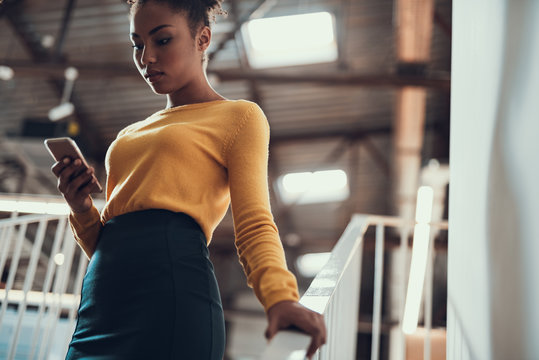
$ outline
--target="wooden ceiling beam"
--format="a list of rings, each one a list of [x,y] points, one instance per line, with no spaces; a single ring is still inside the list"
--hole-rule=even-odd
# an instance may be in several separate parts
[[[208,69],[208,74],[214,74],[223,82],[231,81],[252,80],[268,83],[309,83],[333,86],[360,86],[391,87],[398,88],[410,86],[450,91],[450,75],[445,73],[426,75],[370,74],[361,74],[350,72],[304,74],[244,69]],[[21,60],[1,60],[0,64],[12,68],[15,73],[15,77],[26,77],[39,78],[48,77],[63,78],[65,69],[69,66],[75,67],[79,72],[79,79],[120,78],[137,78],[141,77],[131,64],[110,63],[106,64],[78,63],[37,63]]]
[[[352,0],[341,0],[338,12],[336,14],[337,43],[338,57],[338,68],[342,70],[349,70],[348,48],[349,36],[348,31],[352,4]]]
[[[60,59],[62,55],[62,51],[64,43],[71,19],[72,14],[75,6],[76,0],[68,0],[65,8],[61,26],[58,34],[56,42],[56,46],[53,55],[55,59]]]

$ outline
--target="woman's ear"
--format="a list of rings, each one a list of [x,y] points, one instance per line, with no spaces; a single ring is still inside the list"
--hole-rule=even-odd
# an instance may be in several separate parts
[[[205,27],[202,27],[197,38],[197,49],[200,51],[204,52],[209,47],[211,40],[211,29],[207,26],[203,26]]]

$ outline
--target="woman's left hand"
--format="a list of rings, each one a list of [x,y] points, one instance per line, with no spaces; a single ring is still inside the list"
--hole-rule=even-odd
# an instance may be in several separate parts
[[[311,358],[319,347],[326,343],[326,329],[323,316],[322,315],[307,308],[295,301],[281,301],[270,307],[267,312],[268,324],[265,335],[268,340],[272,338],[278,331],[289,327],[294,326],[304,331],[311,336],[311,341],[306,354],[309,359]]]

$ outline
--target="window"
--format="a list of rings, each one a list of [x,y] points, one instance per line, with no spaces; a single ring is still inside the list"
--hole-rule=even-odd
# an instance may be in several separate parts
[[[277,184],[283,203],[290,204],[294,203],[301,204],[341,201],[349,197],[349,188],[346,173],[342,170],[328,170],[312,172],[307,172],[289,173],[279,178]]]
[[[333,15],[327,12],[319,12],[305,14],[279,17],[256,19],[243,24],[242,31],[248,60],[251,67],[256,68],[266,68],[330,62],[337,60],[337,48],[335,32],[335,23]]]

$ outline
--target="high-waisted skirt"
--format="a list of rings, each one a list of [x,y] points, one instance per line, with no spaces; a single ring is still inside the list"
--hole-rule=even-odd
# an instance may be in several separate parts
[[[97,248],[90,261],[83,282],[77,324],[65,359],[108,359],[112,360],[157,359],[222,360],[225,347],[225,331],[222,305],[212,263],[209,259],[206,239],[198,224],[189,215],[163,210],[144,210],[118,216],[108,221],[102,230]]]

